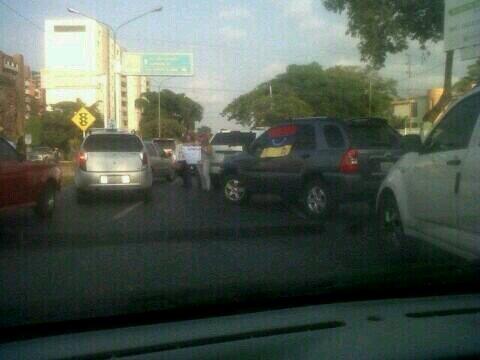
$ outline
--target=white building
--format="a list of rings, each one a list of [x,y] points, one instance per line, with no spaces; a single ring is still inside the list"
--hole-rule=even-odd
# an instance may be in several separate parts
[[[45,89],[47,106],[62,101],[75,101],[79,99],[88,105],[98,102],[105,119],[110,119],[114,118],[115,107],[114,102],[114,88],[116,84],[116,126],[120,128],[137,129],[140,118],[140,114],[134,108],[135,99],[139,97],[141,93],[148,90],[148,81],[145,77],[132,78],[116,74],[117,79],[114,84],[115,70],[119,70],[119,66],[121,54],[124,50],[118,44],[114,44],[113,38],[107,28],[93,20],[82,18],[45,20],[45,67],[42,71],[42,85]],[[133,108],[129,105],[133,103]]]

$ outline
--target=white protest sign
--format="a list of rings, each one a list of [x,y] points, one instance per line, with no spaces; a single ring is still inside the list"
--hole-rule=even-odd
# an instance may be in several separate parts
[[[200,162],[201,158],[201,146],[193,145],[183,145],[181,150],[183,154],[183,156],[187,164],[192,165],[198,164]]]

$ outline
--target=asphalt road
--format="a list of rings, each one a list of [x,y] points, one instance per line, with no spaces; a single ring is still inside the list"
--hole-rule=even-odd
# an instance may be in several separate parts
[[[395,256],[389,257],[381,248],[375,234],[375,223],[365,204],[342,207],[339,213],[322,226],[306,218],[300,210],[269,197],[257,197],[245,208],[226,204],[218,192],[205,193],[195,188],[185,190],[178,182],[156,184],[152,203],[145,203],[135,196],[100,196],[84,206],[76,204],[73,186],[63,189],[58,198],[58,205],[52,219],[43,222],[27,209],[4,214],[0,218],[1,243],[0,248],[0,327],[120,314],[147,310],[171,308],[176,306],[252,297],[259,293],[286,296],[298,293],[313,292],[336,276],[368,270],[374,271],[402,265]],[[426,252],[417,260],[423,264],[455,261],[435,252]]]

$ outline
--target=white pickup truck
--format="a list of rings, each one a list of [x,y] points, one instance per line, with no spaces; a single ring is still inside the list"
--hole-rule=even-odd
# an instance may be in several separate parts
[[[473,260],[480,256],[480,87],[477,87],[454,103],[435,125],[422,144],[416,135],[409,135],[417,144],[412,147],[416,150],[403,156],[390,171],[380,188],[377,199],[377,212],[379,219],[380,240],[392,244],[399,250],[411,249],[410,245],[413,238],[427,241],[457,255]]]

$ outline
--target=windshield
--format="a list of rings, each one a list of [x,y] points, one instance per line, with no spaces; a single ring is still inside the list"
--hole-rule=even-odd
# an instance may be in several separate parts
[[[473,277],[480,254],[480,23],[479,0],[236,0],[160,0],[130,1],[0,0],[0,145],[0,181],[0,330],[21,335],[24,325],[41,336],[68,323],[80,321],[116,324],[117,316],[159,315],[164,320],[209,309],[214,313],[275,306],[311,303],[380,299],[395,297],[474,292],[480,276]]]
[[[143,148],[141,141],[135,136],[127,135],[90,135],[85,141],[83,145],[84,151],[91,152],[140,152]]]
[[[255,138],[255,133],[230,132],[226,132],[222,133],[217,133],[211,141],[211,145],[218,145],[239,146],[248,146]]]

